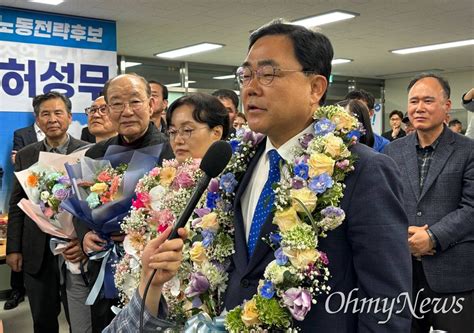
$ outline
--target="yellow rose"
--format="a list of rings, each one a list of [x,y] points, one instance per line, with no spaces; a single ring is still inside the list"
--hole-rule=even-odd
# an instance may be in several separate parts
[[[330,133],[326,136],[325,141],[326,141],[325,146],[325,152],[332,156],[334,158],[340,156],[342,152],[345,147],[343,144],[343,140],[339,137],[336,136],[332,133]]]
[[[176,175],[176,169],[172,167],[165,167],[161,170],[160,175],[160,184],[164,186],[169,186],[173,181]]]
[[[203,248],[202,242],[195,242],[189,252],[191,260],[196,263],[199,264],[203,263],[207,259],[204,247]]]
[[[217,214],[214,212],[211,213],[206,215],[202,217],[201,227],[204,229],[209,229],[213,231],[217,231],[219,228],[219,224],[217,220]]]
[[[106,191],[107,191],[108,187],[109,186],[105,183],[97,183],[90,187],[90,191],[94,192],[95,193],[100,194]]]
[[[344,129],[348,130],[352,128],[356,123],[356,121],[354,117],[347,112],[345,111],[340,111],[335,114],[330,120],[336,124],[336,129],[339,130]]]
[[[319,256],[319,252],[314,249],[307,249],[303,250],[283,248],[283,252],[289,259],[292,265],[297,268],[301,270],[306,268],[310,264],[315,263]]]
[[[292,207],[298,212],[304,212],[304,210],[300,203],[293,199],[299,199],[305,206],[309,212],[311,212],[315,209],[317,202],[317,197],[315,193],[309,189],[305,187],[304,188],[298,189],[291,189],[290,192],[290,196],[293,200],[292,201]]]
[[[282,211],[278,210],[275,214],[274,221],[274,223],[278,225],[280,231],[284,232],[289,230],[295,226],[300,223],[300,221],[296,211],[293,207],[291,207],[287,209]]]
[[[246,302],[243,309],[241,316],[241,318],[244,323],[247,327],[255,325],[260,323],[258,316],[258,313],[255,300],[251,298],[251,300]]]
[[[332,176],[334,169],[335,160],[325,154],[321,153],[313,153],[308,161],[309,169],[309,176],[314,177],[326,172],[330,176]]]

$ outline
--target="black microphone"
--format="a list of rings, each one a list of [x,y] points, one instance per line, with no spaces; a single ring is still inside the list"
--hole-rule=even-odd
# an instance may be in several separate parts
[[[207,188],[212,178],[217,177],[224,169],[230,160],[232,153],[232,149],[229,143],[221,140],[213,143],[209,148],[203,158],[200,164],[200,169],[204,172],[204,176],[198,182],[194,191],[185,208],[175,224],[174,228],[168,239],[179,238],[178,229],[184,227],[191,216],[201,197]]]

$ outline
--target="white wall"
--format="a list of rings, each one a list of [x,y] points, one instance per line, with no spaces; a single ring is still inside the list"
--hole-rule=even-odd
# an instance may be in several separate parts
[[[388,115],[392,110],[397,109],[405,113],[407,105],[407,88],[408,84],[412,78],[408,76],[407,78],[395,79],[390,79],[385,81],[385,118],[384,116],[385,129],[389,128],[388,121]],[[467,71],[465,72],[460,72],[441,74],[444,78],[448,80],[451,88],[451,92],[452,110],[463,110],[461,100],[462,95],[470,89],[474,87],[474,71]],[[473,112],[467,112],[469,117],[474,117]],[[465,129],[467,127],[467,123],[463,123]],[[456,112],[456,117],[459,114],[464,112]]]

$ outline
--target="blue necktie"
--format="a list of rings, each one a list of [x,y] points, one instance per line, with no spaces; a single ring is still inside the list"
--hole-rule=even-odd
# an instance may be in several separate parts
[[[279,165],[282,158],[274,148],[268,152],[268,154],[270,165],[268,177],[266,183],[265,183],[259,198],[257,204],[252,221],[248,241],[248,250],[249,258],[251,257],[255,249],[255,247],[259,238],[261,228],[270,213],[272,209],[275,198],[274,192],[272,188],[272,184],[280,180],[280,170]]]

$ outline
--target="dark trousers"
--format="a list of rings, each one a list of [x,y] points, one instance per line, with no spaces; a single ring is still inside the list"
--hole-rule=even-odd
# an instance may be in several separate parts
[[[38,273],[33,275],[25,272],[24,277],[27,294],[33,319],[34,333],[57,333],[59,329],[58,317],[61,310],[61,301],[65,310],[66,317],[69,323],[69,317],[65,285],[60,286],[60,277],[57,257],[53,256],[48,247],[44,252],[44,256],[42,265]]]
[[[418,294],[418,299],[416,305],[416,313],[418,317],[424,316],[420,319],[412,318],[412,333],[428,333],[431,326],[436,330],[446,331],[450,333],[470,333],[474,332],[474,291],[448,294],[442,293],[438,293],[432,290],[428,284],[421,261],[413,260],[413,301],[414,303],[420,289],[425,289]],[[441,311],[432,311],[435,309],[433,299],[441,299],[436,305],[439,310],[445,303],[445,309],[451,309],[445,313]],[[422,309],[420,307],[422,301],[427,298],[431,300],[430,305]],[[426,313],[427,308],[431,310]]]
[[[21,295],[25,295],[25,289],[24,282],[23,271],[17,272],[11,271],[11,274],[10,283],[12,291],[18,291]]]

